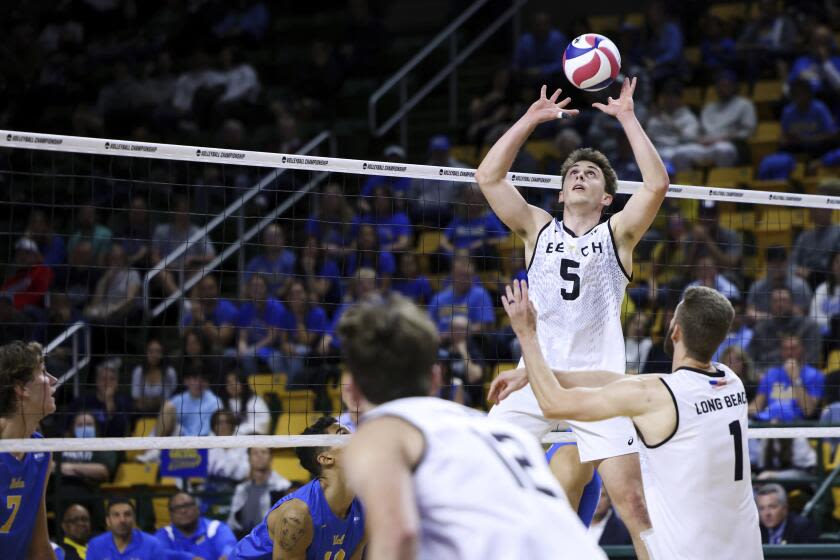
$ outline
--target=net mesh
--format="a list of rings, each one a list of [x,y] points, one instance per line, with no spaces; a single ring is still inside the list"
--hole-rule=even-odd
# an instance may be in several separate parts
[[[194,147],[0,133],[0,177],[5,239],[0,245],[6,269],[0,302],[0,341],[39,340],[47,347],[48,370],[61,379],[56,411],[41,423],[46,439],[36,442],[0,441],[3,450],[60,450],[60,464],[116,450],[108,482],[119,487],[167,481],[172,467],[204,462],[202,492],[228,491],[234,467],[247,468],[247,447],[271,447],[273,469],[288,480],[308,480],[291,447],[334,445],[342,436],[299,435],[325,413],[351,424],[358,418],[342,402],[340,349],[334,333],[338,319],[351,303],[397,290],[427,309],[443,334],[438,366],[445,381],[439,396],[486,410],[486,386],[498,372],[515,366],[520,351],[497,297],[506,282],[527,276],[522,243],[490,212],[468,169],[205,149]],[[817,420],[833,423],[840,389],[836,315],[840,307],[834,278],[840,278],[840,261],[819,233],[836,227],[835,199],[817,188],[827,178],[803,177],[796,193],[788,183],[753,183],[749,171],[736,168],[678,177],[654,224],[634,253],[633,279],[622,307],[629,372],[670,371],[662,342],[676,304],[688,284],[710,285],[725,294],[737,306],[736,324],[716,357],[742,375],[757,423],[750,433],[754,463],[793,469],[792,448],[826,469],[837,463],[836,429],[808,427]],[[529,201],[559,214],[556,177],[513,173],[509,176]],[[621,182],[621,193],[605,217],[621,209],[638,184]],[[797,393],[781,374],[797,368],[806,393]],[[570,440],[571,434],[553,433],[544,442]],[[538,145],[526,148],[547,159],[552,155]]]

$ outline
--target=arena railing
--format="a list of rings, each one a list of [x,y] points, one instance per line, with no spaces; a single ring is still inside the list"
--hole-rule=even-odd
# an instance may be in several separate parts
[[[520,30],[520,11],[528,0],[514,0],[508,8],[494,19],[478,36],[463,49],[459,49],[457,38],[458,32],[489,0],[476,0],[464,11],[370,96],[368,103],[368,118],[371,131],[376,137],[381,137],[388,133],[396,124],[400,124],[400,144],[407,149],[408,141],[407,114],[448,76],[449,78],[448,106],[449,114],[449,124],[455,126],[457,119],[458,79],[457,68],[505,24],[513,18],[513,41],[515,46]],[[448,63],[430,78],[424,78],[424,84],[412,95],[408,97],[408,79],[411,72],[415,69],[446,41],[448,45]],[[399,104],[397,111],[381,124],[378,124],[377,108],[381,99],[394,88],[398,86]]]

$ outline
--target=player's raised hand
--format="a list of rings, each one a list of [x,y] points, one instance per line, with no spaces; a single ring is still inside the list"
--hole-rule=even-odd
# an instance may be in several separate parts
[[[572,101],[568,97],[557,103],[562,90],[558,88],[550,98],[546,97],[547,89],[543,84],[540,94],[540,98],[531,105],[526,114],[532,120],[534,124],[538,124],[560,118],[567,117],[571,117],[576,115],[580,112],[575,109],[564,109]]]
[[[634,108],[633,94],[635,90],[637,78],[627,78],[623,82],[619,99],[608,98],[608,102],[606,105],[601,103],[593,103],[592,106],[609,115],[620,118],[624,115],[633,114]]]
[[[511,285],[506,286],[506,292],[502,297],[503,306],[511,320],[511,326],[518,337],[536,332],[536,322],[537,316],[536,311],[528,296],[528,286],[526,281],[518,280],[514,280]]]
[[[524,368],[518,368],[500,373],[492,382],[488,394],[488,402],[494,403],[498,404],[508,396],[514,392],[524,387],[528,383],[527,372]]]

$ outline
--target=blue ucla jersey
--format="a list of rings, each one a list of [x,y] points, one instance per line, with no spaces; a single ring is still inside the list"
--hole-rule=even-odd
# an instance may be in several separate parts
[[[314,530],[312,542],[307,550],[306,560],[336,560],[349,559],[356,550],[364,536],[364,515],[360,501],[356,497],[352,502],[349,513],[344,519],[337,518],[329,507],[318,479],[316,479],[275,503],[262,522],[253,529],[251,533],[238,543],[233,555],[234,560],[271,560],[273,545],[267,526],[268,515],[282,504],[293,499],[301,500],[308,506]]]
[[[157,538],[135,528],[132,532],[131,540],[122,552],[118,550],[111,533],[107,531],[91,539],[88,544],[86,555],[86,560],[168,560],[169,556],[166,550]]]
[[[26,558],[50,465],[50,454],[45,452],[25,453],[21,461],[8,453],[0,453],[0,509],[0,558],[21,559]],[[41,438],[41,434],[33,433],[32,438]]]

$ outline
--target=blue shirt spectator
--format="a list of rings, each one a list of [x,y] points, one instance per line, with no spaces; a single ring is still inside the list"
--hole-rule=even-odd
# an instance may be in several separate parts
[[[410,239],[411,233],[411,223],[407,215],[403,211],[388,215],[379,215],[369,214],[355,218],[352,227],[352,233],[354,237],[358,237],[360,227],[363,225],[371,225],[375,228],[381,249],[389,251],[395,251],[407,249],[407,243]],[[375,201],[382,200],[378,196]],[[384,190],[384,187],[377,190]]]
[[[454,315],[463,315],[468,318],[471,332],[475,333],[491,327],[495,321],[495,314],[492,300],[487,290],[473,281],[474,269],[471,261],[468,256],[458,254],[453,258],[452,269],[452,281],[450,285],[439,292],[434,296],[429,306],[429,313],[443,335],[450,332],[450,324]]]
[[[62,237],[54,233],[45,212],[37,208],[30,213],[24,236],[35,241],[42,256],[42,264],[55,268],[55,265],[60,265],[67,262],[67,252],[66,245]]]
[[[793,140],[806,140],[812,137],[836,133],[836,125],[829,109],[821,100],[811,99],[809,101],[800,105],[795,102],[790,103],[782,110],[781,123],[783,134]]]
[[[353,277],[359,268],[366,267],[376,270],[382,289],[387,292],[390,288],[391,278],[396,271],[396,260],[390,251],[381,249],[376,231],[371,224],[361,224],[359,229],[355,252],[348,254],[345,260],[345,277]]]
[[[464,218],[456,215],[444,232],[444,236],[454,249],[463,249],[475,248],[490,240],[503,238],[507,236],[507,231],[496,215],[490,210],[480,216],[473,218]]]
[[[377,277],[374,269],[364,267],[359,269],[351,282],[351,296],[336,309],[328,330],[322,342],[319,346],[320,353],[327,353],[328,351],[338,349],[340,346],[339,341],[336,335],[338,324],[344,312],[358,302],[369,300],[375,300],[381,297],[377,285]]]
[[[808,52],[795,59],[791,67],[788,77],[788,84],[792,86],[796,81],[803,80],[809,83],[816,94],[836,93],[840,92],[840,56],[837,55],[835,42],[831,31],[827,26],[819,25],[810,32],[811,39]]]
[[[643,53],[657,71],[668,72],[682,60],[683,40],[683,34],[678,24],[668,19],[663,5],[659,2],[654,2],[648,6],[646,22],[648,26],[646,39],[644,43]]]
[[[248,301],[241,305],[237,325],[240,329],[245,331],[248,344],[256,344],[267,336],[270,329],[283,327],[289,323],[288,311],[281,302],[270,297],[264,301],[260,302]]]
[[[362,186],[360,195],[363,197],[371,197],[377,187],[383,186],[387,186],[396,198],[404,198],[411,187],[411,179],[406,177],[401,177],[372,175],[367,177]],[[405,163],[406,157],[406,152],[401,146],[393,144],[386,147],[383,153],[384,160],[393,163],[395,167]]]
[[[155,536],[167,552],[166,560],[192,560],[197,557],[206,560],[218,560],[223,557],[229,558],[236,544],[236,538],[228,525],[218,520],[210,520],[200,516],[198,504],[192,496],[185,492],[180,492],[170,497],[169,506],[172,523],[158,530]]]
[[[319,242],[319,246],[326,251],[326,256],[332,258],[343,256],[352,239],[350,228],[354,218],[354,212],[344,196],[341,185],[329,183],[318,197],[318,208],[307,220],[305,224],[305,233]]]
[[[392,289],[411,299],[415,302],[421,305],[425,305],[431,300],[433,293],[431,285],[428,278],[421,274],[417,255],[413,252],[404,252],[400,257],[400,268],[397,277],[392,282]]]
[[[294,274],[296,266],[296,254],[286,246],[283,229],[277,224],[271,224],[263,231],[263,253],[249,260],[246,266],[245,281],[249,280],[251,275],[255,273],[263,274],[267,281],[270,294],[277,297],[287,288],[289,282]]]
[[[88,545],[86,556],[86,560],[161,560],[167,557],[165,551],[159,541],[154,537],[135,528],[131,532],[131,537],[126,547],[121,552],[115,543],[111,532],[106,532],[91,539]]]
[[[723,22],[718,18],[714,16],[708,16],[705,21],[704,38],[701,42],[700,46],[702,66],[708,70],[714,70],[730,66],[735,57],[736,51],[736,43],[732,38],[726,37],[723,33]]]
[[[211,434],[211,418],[214,412],[221,408],[220,400],[213,392],[206,388],[205,382],[200,372],[187,370],[184,375],[184,382],[187,390],[172,397],[168,403],[175,414],[175,421],[178,426],[174,435],[189,436],[205,436]]]
[[[789,421],[805,419],[813,416],[824,393],[825,382],[823,373],[813,366],[802,361],[802,344],[798,336],[787,336],[782,338],[780,351],[782,363],[769,369],[759,382],[756,398],[754,402],[757,418],[764,421]]]
[[[201,280],[195,288],[189,303],[182,318],[182,326],[192,326],[198,328],[209,340],[212,345],[226,348],[232,346],[234,341],[235,327],[238,323],[239,315],[239,310],[233,302],[225,298],[219,297],[219,288],[216,278],[212,275],[208,275]]]
[[[545,12],[538,12],[534,17],[532,32],[527,32],[522,34],[517,45],[513,60],[513,66],[515,70],[526,72],[532,75],[545,77],[562,72],[563,68],[563,54],[568,43],[567,37],[557,29],[553,27],[549,15]]]

